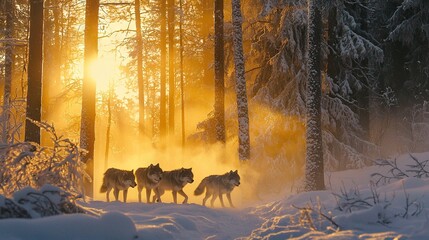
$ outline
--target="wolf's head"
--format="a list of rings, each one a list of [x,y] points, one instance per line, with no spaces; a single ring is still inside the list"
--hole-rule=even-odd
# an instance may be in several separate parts
[[[228,174],[228,179],[229,183],[233,185],[238,186],[240,185],[240,177],[238,173],[238,170],[234,171],[231,170]]]
[[[194,176],[192,172],[192,168],[187,169],[183,168],[181,168],[180,171],[180,180],[184,183],[190,183],[194,182],[193,178]]]
[[[129,171],[124,171],[122,174],[122,179],[121,179],[124,184],[133,188],[137,185],[136,181],[135,180],[135,176],[133,172],[133,170]]]
[[[150,180],[156,183],[158,183],[162,178],[163,171],[158,164],[154,165],[152,164],[148,167],[147,171],[147,175]]]

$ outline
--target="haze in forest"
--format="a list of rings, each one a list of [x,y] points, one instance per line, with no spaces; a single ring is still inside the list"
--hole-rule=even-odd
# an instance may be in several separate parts
[[[239,147],[236,90],[231,2],[224,2],[225,111],[226,146],[216,141],[215,118],[215,66],[214,1],[184,1],[181,10],[176,2],[174,25],[168,25],[171,18],[166,8],[165,46],[161,46],[161,13],[157,2],[142,0],[140,8],[142,49],[137,49],[136,34],[135,1],[100,1],[98,27],[98,59],[90,64],[90,75],[96,82],[94,196],[96,200],[105,200],[105,195],[99,193],[103,172],[110,167],[130,170],[158,163],[165,170],[193,167],[196,182],[211,174],[219,174],[238,169],[244,183],[236,191],[242,205],[281,193],[286,189],[302,190],[300,185],[305,169],[306,133],[306,75],[307,53],[306,36],[308,28],[306,1],[297,1],[283,5],[269,1],[242,1],[243,25],[243,42],[249,117],[250,159],[241,162],[238,152]],[[322,106],[323,154],[326,170],[333,171],[370,166],[374,159],[408,151],[425,151],[428,145],[428,86],[427,82],[428,58],[427,36],[416,27],[414,34],[406,34],[407,24],[399,17],[427,13],[427,5],[413,8],[405,3],[389,3],[387,8],[376,1],[369,1],[366,8],[362,5],[346,2],[323,9],[322,66]],[[42,120],[54,126],[57,133],[79,144],[81,126],[82,86],[84,75],[84,55],[85,5],[83,1],[66,0],[45,1],[44,10],[42,110]],[[32,90],[27,88],[27,49],[29,6],[21,1],[14,1],[13,27],[8,26],[6,17],[1,18],[1,39],[8,39],[8,30],[13,28],[13,67],[10,94],[10,132],[3,136],[3,143],[13,143],[24,139],[25,95]],[[174,109],[174,130],[168,130],[165,147],[160,136],[161,74],[165,74],[166,88],[167,128],[172,117],[168,111]],[[140,109],[137,61],[139,52],[142,56],[144,126],[139,128]],[[6,79],[9,41],[1,41],[2,76]],[[41,146],[52,146],[50,136],[42,131]],[[192,195],[195,183],[184,188],[191,202],[198,202]],[[1,4],[2,16],[10,16],[6,4]],[[130,190],[129,199],[136,202],[136,190]],[[170,92],[174,89],[174,108],[169,103]],[[161,50],[165,50],[165,69],[162,69]],[[174,87],[167,85],[174,69]],[[184,111],[184,135],[182,131],[182,106]],[[5,97],[5,87],[0,94]],[[383,24],[389,18],[389,26]],[[170,44],[170,35],[175,43]]]

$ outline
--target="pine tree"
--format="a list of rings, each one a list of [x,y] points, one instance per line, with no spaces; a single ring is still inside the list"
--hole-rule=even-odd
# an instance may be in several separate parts
[[[321,53],[322,31],[322,20],[319,0],[308,0],[308,36],[307,40],[308,48],[308,56],[307,75],[308,79],[307,84],[307,97],[306,101],[307,115],[307,121],[306,142],[307,146],[306,155],[306,159],[305,184],[304,189],[307,191],[321,190],[325,189],[324,180],[324,166],[322,146],[321,113]]]
[[[1,140],[3,144],[13,141],[10,137],[9,133],[10,129],[10,118],[11,88],[13,75],[14,55],[14,49],[12,41],[14,37],[14,23],[13,23],[15,16],[15,0],[5,0],[6,25],[5,32],[5,36],[7,40],[5,46],[5,62],[4,67],[5,77],[3,99],[2,119],[3,125],[2,134],[2,138]]]
[[[238,130],[239,147],[238,151],[239,155],[239,159],[243,161],[250,159],[250,143],[249,128],[248,105],[246,88],[245,69],[244,57],[243,53],[242,28],[242,22],[241,5],[240,0],[232,0],[232,13],[233,35],[234,62],[235,68],[236,92],[237,104],[238,120],[238,124],[239,132]]]
[[[137,77],[138,83],[139,105],[139,133],[142,137],[144,132],[145,104],[144,88],[143,69],[143,54],[142,56],[143,51],[142,32],[141,28],[140,1],[142,0],[135,0],[135,17],[136,31],[137,65]]]
[[[91,75],[90,70],[91,63],[97,59],[98,53],[98,40],[99,0],[86,0],[85,23],[85,31],[84,68],[84,77],[82,87],[82,101],[81,120],[80,143],[80,147],[88,151],[86,155],[84,156],[83,161],[87,166],[87,170],[89,177],[93,178],[94,170],[94,147],[95,137],[96,93],[96,86],[95,81]],[[92,198],[93,195],[93,187],[91,182],[85,182],[85,193]]]
[[[215,49],[214,53],[215,85],[215,103],[214,108],[216,135],[217,140],[225,144],[225,112],[224,114],[225,109],[224,78],[224,29],[223,31],[224,11],[223,7],[224,1],[222,0],[215,0],[215,7],[214,11],[215,23]]]
[[[160,30],[160,47],[161,53],[160,76],[160,125],[159,129],[160,133],[161,145],[164,146],[165,142],[165,138],[167,134],[167,119],[166,106],[167,102],[166,97],[166,0],[161,0],[159,9],[161,21],[160,22],[161,25]]]
[[[169,133],[170,139],[173,139],[174,134],[175,118],[175,60],[175,4],[174,0],[168,0],[168,32],[169,54],[169,105],[168,103],[169,109],[168,119],[169,125]]]
[[[42,75],[42,66],[43,58],[42,54],[43,34],[43,0],[30,0],[30,30],[29,49],[28,72],[27,104],[26,113],[27,118],[25,126],[25,141],[40,143],[40,128],[30,121],[29,119],[37,121],[41,121]]]

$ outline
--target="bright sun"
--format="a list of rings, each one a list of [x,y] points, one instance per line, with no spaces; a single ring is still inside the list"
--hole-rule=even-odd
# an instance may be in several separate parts
[[[91,64],[91,68],[90,72],[93,79],[95,79],[96,83],[97,92],[107,92],[109,89],[109,82],[112,81],[119,76],[119,70],[117,66],[116,67],[116,62],[114,58],[114,56],[110,56],[106,55],[108,56],[101,56],[95,61]]]

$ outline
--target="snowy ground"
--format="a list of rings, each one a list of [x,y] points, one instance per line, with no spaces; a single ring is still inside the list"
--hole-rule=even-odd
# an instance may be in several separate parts
[[[28,220],[16,219],[0,220],[0,239],[152,239],[318,239],[428,239],[429,235],[428,209],[429,203],[429,177],[423,172],[416,172],[410,165],[415,164],[409,154],[397,158],[398,170],[391,171],[397,176],[400,168],[406,176],[401,179],[393,179],[388,183],[375,186],[370,184],[370,180],[378,180],[370,175],[377,172],[388,175],[391,168],[375,166],[363,169],[331,173],[326,174],[326,185],[329,190],[279,196],[277,201],[257,204],[253,207],[233,209],[207,208],[197,204],[177,205],[169,203],[148,204],[93,201],[82,205],[94,213],[94,216],[84,215],[65,215]],[[427,165],[429,153],[411,155],[422,163]],[[424,175],[420,178],[412,177],[417,174]]]

